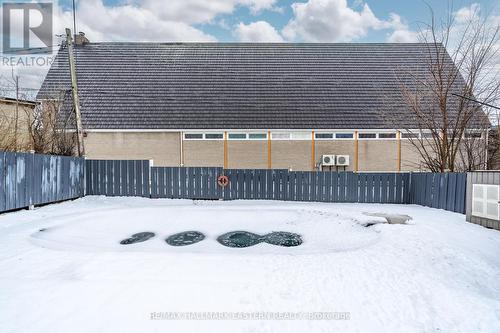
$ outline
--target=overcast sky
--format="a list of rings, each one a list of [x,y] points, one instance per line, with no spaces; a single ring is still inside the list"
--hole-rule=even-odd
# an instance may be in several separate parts
[[[424,1],[414,0],[255,0],[77,0],[77,30],[85,32],[90,41],[214,41],[235,42],[239,41],[254,42],[410,42],[417,41],[417,32],[419,23],[429,21],[429,10]],[[479,8],[481,12],[500,17],[500,7],[497,0],[466,1],[454,0],[453,11],[459,17]],[[55,6],[55,34],[64,33],[64,27],[72,27],[71,0],[60,0]],[[18,68],[23,87],[38,88],[47,68]],[[447,13],[448,0],[426,0],[439,18]],[[11,69],[3,67],[0,73],[4,75]]]

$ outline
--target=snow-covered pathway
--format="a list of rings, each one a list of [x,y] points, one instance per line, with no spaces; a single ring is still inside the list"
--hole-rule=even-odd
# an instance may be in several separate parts
[[[158,199],[86,197],[78,200],[36,209],[0,215],[0,332],[201,332],[205,331],[240,332],[500,332],[500,232],[466,223],[463,215],[417,206],[362,204],[301,203],[260,201],[208,202]],[[349,320],[152,320],[151,315],[170,312],[211,312],[276,314],[331,312],[348,313]],[[216,242],[216,236],[232,230],[244,230],[262,234],[274,231],[287,231],[301,234],[304,242],[300,247],[287,248],[264,244],[242,249],[227,248]],[[363,212],[381,212],[411,215],[414,219],[407,225],[378,224],[367,228],[361,225],[377,218],[364,216]],[[183,247],[171,247],[163,241],[168,235],[187,230],[197,230],[206,234],[206,239],[196,244]],[[119,245],[119,241],[141,231],[154,231],[157,236],[145,242],[131,245]]]

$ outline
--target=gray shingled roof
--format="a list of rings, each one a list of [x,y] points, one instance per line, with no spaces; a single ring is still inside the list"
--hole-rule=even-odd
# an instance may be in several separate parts
[[[401,67],[424,68],[426,46],[422,44],[260,44],[238,43],[92,43],[77,47],[77,69],[84,127],[90,129],[196,129],[200,128],[253,129],[327,129],[390,128],[380,113],[404,115],[406,111],[395,77],[395,69]],[[70,90],[70,80],[67,59],[67,51],[64,47],[59,53],[42,86],[38,98],[50,97],[57,90]],[[71,106],[68,92],[65,107]],[[391,107],[385,104],[384,100],[391,100]]]

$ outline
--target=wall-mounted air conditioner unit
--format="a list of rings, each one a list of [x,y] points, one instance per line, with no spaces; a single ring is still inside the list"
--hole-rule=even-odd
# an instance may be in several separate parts
[[[322,155],[321,160],[321,165],[324,166],[335,166],[336,158],[336,156],[334,155]]]
[[[349,155],[337,155],[336,158],[336,165],[339,166],[348,166],[349,164]]]

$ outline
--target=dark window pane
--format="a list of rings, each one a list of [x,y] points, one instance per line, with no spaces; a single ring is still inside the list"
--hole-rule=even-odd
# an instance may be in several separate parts
[[[465,132],[465,138],[480,138],[482,137],[482,133],[480,132]]]
[[[246,139],[246,134],[244,133],[230,133],[229,135],[229,139]]]
[[[336,138],[339,139],[352,139],[353,137],[353,133],[336,133]]]
[[[376,133],[359,133],[359,138],[362,139],[375,139],[376,137]]]
[[[195,133],[197,134],[193,133],[186,133],[185,135],[185,139],[203,139],[203,134],[199,133],[201,134]]]
[[[316,133],[315,136],[316,139],[332,139],[333,137],[333,133]]]
[[[267,134],[263,133],[249,133],[249,139],[267,139]]]
[[[379,133],[379,138],[382,139],[391,139],[396,138],[396,133]]]
[[[205,134],[205,139],[223,139],[223,134],[219,133],[209,133]]]
[[[401,133],[401,137],[404,138],[419,138],[418,133],[404,132],[405,133]]]

